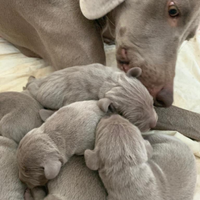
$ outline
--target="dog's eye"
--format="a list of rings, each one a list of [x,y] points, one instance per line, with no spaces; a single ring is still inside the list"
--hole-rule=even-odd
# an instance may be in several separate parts
[[[178,7],[175,5],[170,5],[169,8],[168,12],[171,17],[175,17],[179,16],[180,13]]]

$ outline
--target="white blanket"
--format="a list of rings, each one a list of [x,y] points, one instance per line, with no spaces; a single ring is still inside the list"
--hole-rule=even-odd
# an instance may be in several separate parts
[[[189,41],[184,42],[179,52],[176,70],[175,86],[175,90],[174,105],[178,106],[182,108],[194,111],[200,113],[200,31],[196,36],[196,37]],[[23,86],[25,86],[27,81],[28,77],[32,75],[36,77],[36,78],[45,76],[52,72],[53,68],[45,64],[43,60],[34,58],[29,58],[21,54],[17,49],[7,42],[0,38],[0,92],[7,91],[22,91]],[[193,152],[196,156],[200,157],[200,143],[191,140],[185,137],[181,134],[177,132],[171,131],[162,131],[165,134],[169,134],[179,138],[187,144],[191,148]],[[114,52],[114,47],[106,47],[107,57],[107,61],[108,65],[112,66],[116,66]],[[200,159],[197,158],[198,181],[195,195],[194,200],[200,200]],[[161,131],[154,131],[155,134],[160,133]]]

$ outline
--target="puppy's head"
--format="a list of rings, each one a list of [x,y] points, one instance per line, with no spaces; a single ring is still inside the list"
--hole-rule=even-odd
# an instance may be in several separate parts
[[[89,168],[93,170],[97,170],[103,166],[111,170],[113,166],[121,168],[124,165],[129,165],[131,166],[140,164],[148,160],[148,155],[146,145],[146,141],[142,138],[141,133],[138,128],[130,123],[130,122],[119,115],[115,114],[116,115],[107,116],[101,119],[97,127],[96,132],[96,142],[94,151],[88,150],[85,151],[85,157],[86,163]]]
[[[48,136],[47,134],[41,134],[41,133],[37,131],[40,129],[34,129],[25,136],[21,141],[18,148],[17,153],[17,160],[19,171],[19,177],[22,182],[26,183],[29,188],[31,189],[37,186],[41,186],[46,184],[48,180],[55,178],[58,174],[60,170],[62,164],[62,160],[59,152],[56,146],[53,142]]]
[[[106,93],[105,98],[101,99],[98,104],[101,109],[105,112],[109,107],[111,105],[115,108],[116,112],[120,114],[126,118],[143,132],[148,130],[156,126],[157,120],[158,118],[153,105],[153,99],[146,88],[144,87],[140,81],[135,78],[126,76],[125,74],[121,74],[118,79],[117,82],[116,86]]]

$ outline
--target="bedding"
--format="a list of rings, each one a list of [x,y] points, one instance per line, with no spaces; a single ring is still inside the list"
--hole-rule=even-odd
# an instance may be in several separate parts
[[[176,73],[174,84],[175,85],[174,92],[174,105],[186,109],[199,113],[200,113],[200,46],[200,29],[194,38],[189,41],[185,41],[179,50],[179,54],[177,62]],[[36,78],[43,77],[53,72],[53,68],[46,63],[42,59],[34,58],[30,58],[25,56],[19,52],[19,50],[0,37],[0,92],[9,91],[21,91],[26,84],[27,80],[29,76],[35,76]],[[173,131],[152,131],[148,134],[169,134],[179,138],[189,146],[195,155],[197,164],[198,177],[195,195],[194,200],[200,200],[200,143],[187,138],[180,133]],[[114,46],[105,46],[107,57],[107,65],[114,67],[116,66],[115,59],[114,50],[115,52]]]

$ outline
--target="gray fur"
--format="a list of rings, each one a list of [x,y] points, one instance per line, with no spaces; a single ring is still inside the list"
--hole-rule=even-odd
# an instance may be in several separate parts
[[[58,109],[63,106],[77,101],[102,99],[100,107],[104,108],[107,101],[110,106],[111,102],[117,112],[121,114],[137,126],[143,131],[145,131],[155,126],[157,121],[157,116],[153,107],[153,100],[146,88],[142,85],[140,81],[135,78],[141,74],[141,71],[136,68],[132,69],[128,72],[128,76],[122,72],[117,72],[110,68],[99,64],[92,64],[85,66],[79,66],[58,71],[51,74],[45,78],[32,80],[27,84],[26,88],[32,95],[39,102],[45,107],[52,109]]]
[[[84,200],[106,200],[106,193],[102,183],[98,175],[98,173],[92,171],[87,168],[85,164],[84,158],[83,156],[79,157],[74,156],[64,167],[63,167],[59,175],[56,179],[52,180],[48,183],[48,187],[49,195],[44,199],[46,200],[57,200],[56,198],[53,199],[52,196],[57,197],[55,196],[59,197],[58,200],[67,200],[65,199],[75,200],[79,199]]]
[[[169,92],[165,95],[165,99],[168,99],[168,107],[172,101],[173,80],[175,73],[175,66],[178,50],[183,41],[190,38],[194,35],[199,22],[200,4],[200,0],[176,0],[175,2],[180,15],[176,17],[171,17],[168,12],[171,0],[164,0],[160,1],[152,0],[148,1],[132,0],[44,0],[37,1],[33,0],[22,0],[18,1],[8,0],[0,0],[0,35],[12,43],[26,55],[31,56],[40,57],[44,59],[57,70],[68,67],[79,65],[84,65],[94,63],[100,63],[105,64],[105,55],[103,47],[103,40],[117,43],[117,56],[118,66],[122,69],[126,70],[133,67],[141,67],[143,71],[142,81],[155,98],[162,89]],[[122,53],[122,49],[126,51],[126,54]]]
[[[77,102],[69,105],[62,108],[56,112],[49,118],[45,122],[42,126],[29,132],[20,142],[17,155],[18,161],[20,179],[27,184],[28,187],[32,189],[37,186],[44,185],[46,184],[48,180],[53,179],[57,176],[59,172],[61,167],[67,162],[72,155],[82,155],[87,148],[91,149],[94,147],[95,133],[96,126],[99,121],[105,114],[105,113],[101,111],[97,105],[97,101],[86,101],[82,102]]]
[[[197,175],[196,170],[195,160],[194,156],[187,146],[180,141],[172,137],[160,135],[153,135],[146,138],[150,141],[145,141],[142,137],[141,132],[127,120],[118,115],[113,115],[109,117],[102,118],[98,125],[96,133],[96,142],[94,150],[86,150],[84,154],[86,161],[86,165],[93,170],[99,170],[99,174],[108,193],[108,200],[129,200],[131,199],[138,200],[192,200],[193,198]]]
[[[17,144],[12,140],[11,139],[0,136],[0,199],[3,200],[22,200],[26,187],[25,185],[21,183],[18,177],[18,171],[16,158]]]
[[[27,188],[24,194],[24,199],[27,200],[42,200],[44,199],[46,195],[45,188],[43,187],[36,187],[31,190]]]
[[[24,135],[34,128],[39,127],[42,123],[42,121],[39,114],[39,111],[42,107],[38,102],[29,95],[28,91],[25,91],[21,93],[15,92],[6,92],[0,93],[0,135],[7,137],[14,140],[15,142],[19,143],[21,139],[22,139]]]
[[[67,199],[74,200],[106,200],[107,195],[103,185],[99,177],[97,172],[92,171],[86,167],[85,163],[84,158],[83,156],[74,156],[74,157],[70,159],[68,163],[62,168],[60,174],[53,180],[49,181],[48,186],[47,184],[48,192],[49,192],[46,198],[42,197],[42,196],[36,200],[69,200]],[[33,200],[33,198],[30,193],[30,191],[29,190],[26,196],[25,200]],[[37,192],[41,193],[41,191]]]
[[[126,69],[137,66],[142,68],[143,73],[140,77],[144,84],[155,98],[160,90],[169,91],[162,93],[162,101],[167,101],[168,107],[172,102],[173,81],[178,50],[184,40],[188,40],[194,36],[199,23],[200,5],[200,0],[177,0],[175,1],[181,13],[178,17],[174,18],[169,16],[168,11],[170,1],[166,0],[159,1],[153,0],[146,1],[134,0],[126,0],[123,2],[116,0],[42,0],[44,1],[26,0],[15,1],[11,0],[0,0],[0,35],[21,50],[21,52],[28,56],[42,57],[57,70],[73,66],[95,63],[100,63],[105,64],[105,58],[102,39],[113,44],[116,40],[117,48],[117,59],[119,68]],[[159,129],[184,131],[189,128],[186,126],[188,113],[175,108],[171,111],[165,110],[163,117],[162,113],[159,117],[163,123]],[[200,135],[199,116],[191,112],[190,115],[195,119],[190,122],[192,128],[186,131],[185,135],[194,139],[200,140]],[[86,19],[90,18],[87,14],[93,15],[96,20],[99,16],[103,17],[94,21]],[[174,117],[174,113],[177,113],[176,120],[166,120],[168,115],[170,119]],[[126,50],[126,55],[122,54],[122,49]],[[186,119],[184,122],[181,120],[183,115]],[[159,109],[159,114],[164,111]],[[82,6],[85,5],[85,11]],[[81,14],[81,10],[85,17]]]

